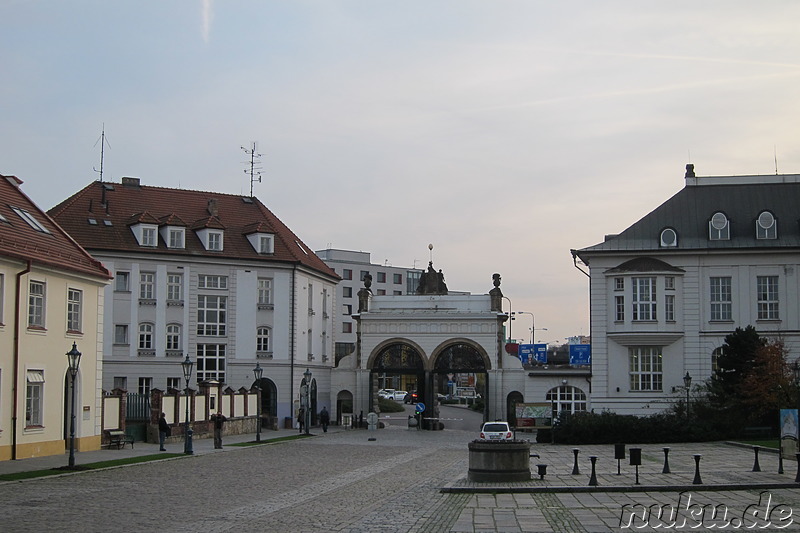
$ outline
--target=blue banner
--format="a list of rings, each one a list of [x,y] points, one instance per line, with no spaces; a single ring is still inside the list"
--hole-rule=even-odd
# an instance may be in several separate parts
[[[535,361],[543,364],[547,364],[547,344],[534,344],[534,357]]]
[[[587,344],[569,344],[570,352],[570,365],[578,366],[579,365],[591,365],[591,345]]]
[[[530,344],[519,344],[518,355],[523,365],[531,364],[533,357],[534,345]]]

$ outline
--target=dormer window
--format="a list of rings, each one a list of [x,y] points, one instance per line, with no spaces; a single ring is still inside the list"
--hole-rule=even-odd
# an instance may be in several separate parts
[[[709,240],[730,240],[730,226],[729,221],[724,213],[720,212],[716,212],[711,218],[709,222]]]
[[[167,229],[168,239],[168,247],[172,249],[183,249],[185,246],[185,232],[184,228],[178,228],[170,227]]]
[[[758,217],[756,221],[756,239],[777,239],[777,221],[772,213],[768,211],[763,211]]]
[[[674,229],[670,228],[665,228],[667,229],[662,230],[660,237],[660,247],[677,247],[677,235]]]
[[[214,231],[208,231],[208,244],[207,249],[211,251],[222,251],[223,247],[223,236],[222,232]]]
[[[143,247],[156,247],[158,242],[157,237],[157,226],[155,225],[138,223],[130,226],[139,245]]]
[[[272,234],[258,232],[256,233],[247,234],[247,238],[253,248],[258,254],[267,255],[274,253],[274,235]]]

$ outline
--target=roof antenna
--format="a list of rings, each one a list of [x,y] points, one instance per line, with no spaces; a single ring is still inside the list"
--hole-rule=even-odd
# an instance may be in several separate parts
[[[777,153],[776,145],[774,145],[774,156],[775,170],[775,174],[778,175]]]
[[[94,146],[96,147],[97,142],[101,142],[101,155],[100,170],[97,170],[94,166],[93,169],[94,171],[99,173],[99,180],[97,181],[103,182],[104,162],[104,148],[106,144],[110,145],[105,137],[104,128],[104,124],[103,122],[101,137],[96,142]]]
[[[256,142],[253,142],[250,148],[241,147],[242,150],[250,156],[250,168],[244,170],[244,174],[249,174],[250,178],[250,197],[253,197],[253,184],[256,180],[261,184],[261,174],[262,168],[260,167],[260,163],[255,160],[263,155],[257,152],[256,146]]]

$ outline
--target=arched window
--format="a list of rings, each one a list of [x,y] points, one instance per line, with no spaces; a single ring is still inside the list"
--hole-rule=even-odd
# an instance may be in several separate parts
[[[711,368],[713,373],[716,373],[719,369],[719,358],[722,354],[723,348],[719,347],[714,349],[711,355]]]
[[[178,324],[169,324],[166,328],[166,350],[176,351],[181,349],[181,326]]]
[[[586,411],[586,394],[579,388],[567,385],[562,385],[547,392],[546,400],[554,406],[554,415],[557,419],[561,412],[567,412],[571,414],[578,412],[582,412]]]
[[[767,211],[761,212],[756,220],[756,239],[777,239],[777,220],[771,212]]]
[[[140,350],[149,350],[153,349],[153,325],[149,323],[143,323],[139,325],[139,341],[138,346]]]
[[[271,332],[270,328],[265,326],[257,327],[257,343],[256,350],[258,354],[266,354],[272,352],[270,342]]]

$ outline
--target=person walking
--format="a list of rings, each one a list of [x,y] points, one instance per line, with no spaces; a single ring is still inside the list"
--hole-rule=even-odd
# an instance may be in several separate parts
[[[165,447],[165,443],[166,437],[171,436],[171,429],[165,418],[165,413],[162,412],[158,421],[159,435],[160,451],[166,451]]]
[[[324,405],[320,413],[320,422],[324,433],[328,431],[327,430],[330,420],[330,416],[325,406]]]
[[[211,415],[211,420],[214,426],[214,449],[222,449],[222,435],[223,423],[228,419],[219,411],[215,414]]]
[[[304,424],[305,418],[305,408],[301,407],[298,412],[298,422],[299,432],[302,433],[303,431]]]

